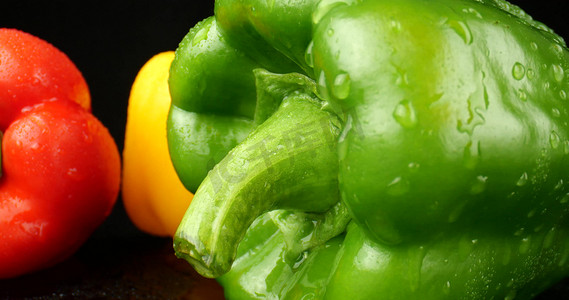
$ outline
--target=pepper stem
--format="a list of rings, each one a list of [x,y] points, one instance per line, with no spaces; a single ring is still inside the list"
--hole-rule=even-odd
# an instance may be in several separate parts
[[[325,103],[309,93],[297,89],[292,93],[287,92],[276,112],[269,117],[212,169],[198,189],[174,237],[174,246],[177,255],[191,263],[198,272],[207,277],[218,277],[227,272],[233,263],[239,243],[254,220],[265,212],[277,209],[289,209],[317,213],[326,212],[339,201],[337,171],[336,141],[339,134],[340,121],[335,115],[325,109]]]

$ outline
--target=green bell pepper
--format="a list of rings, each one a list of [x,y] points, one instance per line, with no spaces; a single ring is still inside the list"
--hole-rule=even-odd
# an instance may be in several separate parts
[[[526,299],[534,296],[569,274],[569,98],[569,52],[562,38],[514,5],[502,0],[300,0],[296,1],[216,0],[215,15],[194,26],[180,44],[171,67],[169,81],[172,102],[168,122],[168,140],[172,161],[184,185],[196,194],[173,239],[177,255],[189,261],[204,276],[217,278],[229,299]]]

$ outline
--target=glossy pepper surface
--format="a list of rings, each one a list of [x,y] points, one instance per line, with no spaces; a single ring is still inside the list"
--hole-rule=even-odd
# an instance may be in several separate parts
[[[153,56],[140,70],[132,86],[129,101],[123,156],[122,189],[122,199],[128,216],[137,227],[143,231],[158,236],[173,236],[193,196],[183,185],[178,178],[171,161],[168,149],[166,135],[166,122],[171,101],[167,83],[170,65],[174,57],[174,51],[166,51]]]
[[[0,196],[0,278],[14,277],[49,267],[60,262],[73,254],[110,213],[118,195],[120,179],[120,157],[114,140],[102,123],[90,113],[91,101],[87,84],[78,69],[64,53],[45,41],[19,30],[2,28],[0,32],[0,123],[1,155]]]
[[[180,43],[168,79],[173,100],[167,128],[172,159],[183,183],[197,192],[173,240],[177,255],[189,261],[202,275],[219,279],[229,299],[499,299],[529,299],[567,275],[569,270],[568,207],[569,124],[567,104],[569,53],[562,38],[514,5],[502,0],[358,0],[257,1],[217,0],[214,16],[198,23]]]

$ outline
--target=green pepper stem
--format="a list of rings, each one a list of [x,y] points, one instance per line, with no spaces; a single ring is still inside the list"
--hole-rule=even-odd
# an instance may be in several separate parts
[[[265,212],[276,209],[292,209],[310,212],[326,212],[339,201],[337,174],[336,140],[339,134],[339,119],[324,109],[321,101],[305,94],[295,94],[284,100],[277,111],[251,133],[249,137],[235,148],[218,164],[211,171],[200,186],[174,237],[174,247],[178,256],[185,259],[193,265],[198,272],[207,277],[217,277],[227,272],[231,267],[239,243],[254,220]]]

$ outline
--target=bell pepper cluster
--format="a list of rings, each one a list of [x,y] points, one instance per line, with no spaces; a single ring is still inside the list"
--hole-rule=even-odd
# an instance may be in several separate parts
[[[44,40],[18,30],[2,28],[0,32],[0,246],[0,278],[15,277],[50,267],[66,259],[78,249],[111,212],[119,191],[120,175],[120,157],[114,140],[102,123],[91,114],[91,101],[87,83],[78,69],[65,54]]]
[[[569,98],[569,52],[562,38],[517,7],[503,0],[304,0],[298,1],[216,0],[215,15],[200,22],[181,41],[170,69],[169,85],[172,102],[167,122],[169,151],[180,180],[195,195],[174,237],[175,254],[192,264],[199,273],[219,280],[229,299],[529,299],[569,274]]]
[[[0,29],[0,278],[11,278],[49,267],[71,256],[111,212],[122,184],[122,197],[129,217],[138,228],[153,235],[172,237],[176,255],[188,261],[201,275],[219,280],[228,299],[531,299],[569,274],[569,49],[561,36],[506,0],[216,0],[214,15],[193,26],[175,50],[158,54],[143,66],[131,88],[122,165],[116,144],[104,125],[91,114],[88,85],[77,68],[65,54],[44,40],[14,29]]]

